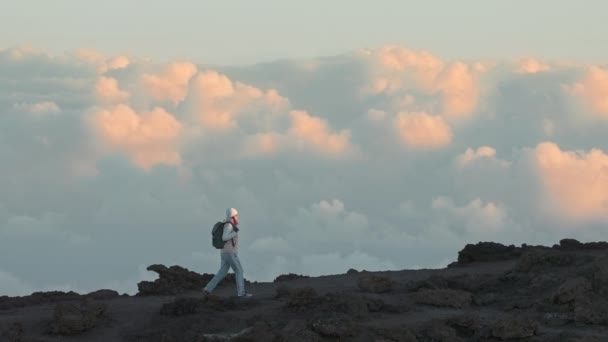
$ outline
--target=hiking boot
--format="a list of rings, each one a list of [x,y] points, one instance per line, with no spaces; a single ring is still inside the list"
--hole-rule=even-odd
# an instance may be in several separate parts
[[[239,298],[248,298],[254,296],[250,293],[246,293],[242,295],[238,295]]]

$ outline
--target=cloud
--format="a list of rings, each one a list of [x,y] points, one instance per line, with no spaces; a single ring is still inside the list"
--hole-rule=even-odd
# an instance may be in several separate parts
[[[608,118],[608,70],[597,66],[589,66],[587,69],[583,77],[580,81],[575,83],[571,90],[575,94],[581,96],[594,112],[595,112],[603,118]]]
[[[151,97],[158,101],[170,101],[176,104],[184,100],[188,93],[188,84],[190,80],[197,72],[197,67],[193,63],[187,62],[177,62],[169,64],[160,74],[151,74],[147,73],[142,76],[144,85],[147,92]]]
[[[446,213],[449,217],[448,222],[456,225],[460,222],[469,233],[474,234],[484,234],[489,232],[493,233],[501,230],[507,227],[507,214],[506,210],[502,205],[491,202],[484,203],[480,198],[475,198],[465,205],[460,207],[455,204],[452,199],[445,197],[436,197],[432,203],[432,208],[437,211]]]
[[[435,89],[443,94],[443,112],[448,117],[465,117],[472,112],[477,104],[479,92],[476,81],[468,65],[461,62],[455,62],[444,68],[438,77],[435,85]]]
[[[237,127],[240,121],[246,120],[248,124],[261,128],[272,128],[275,116],[279,114],[288,107],[289,103],[273,89],[263,90],[241,82],[234,82],[225,75],[214,71],[205,71],[200,73],[194,78],[191,91],[194,112],[202,125],[210,129],[229,129]]]
[[[471,66],[461,61],[445,62],[426,51],[415,51],[397,46],[389,46],[367,51],[360,54],[369,65],[371,78],[368,85],[363,88],[363,93],[372,95],[383,94],[390,96],[399,96],[405,93],[409,99],[412,95],[407,92],[416,92],[431,99],[423,108],[417,109],[427,111],[435,110],[437,100],[441,103],[440,108],[442,114],[449,118],[457,119],[469,117],[474,111],[478,103],[480,91],[478,83],[478,74],[485,72],[487,68],[481,67],[481,62]],[[395,109],[400,110],[408,109],[412,101],[400,102],[403,106]]]
[[[95,86],[96,95],[100,102],[105,103],[122,103],[127,101],[129,97],[129,93],[120,89],[119,88],[118,81],[114,78],[103,76],[101,76],[98,80]]]
[[[575,151],[564,151],[556,144],[552,142],[542,142],[535,148],[535,159],[542,184],[549,198],[549,202],[555,205],[554,212],[559,215],[576,221],[595,220],[608,221],[608,156],[601,149],[592,149],[587,152],[579,150]]]
[[[321,118],[312,116],[304,111],[290,111],[291,125],[288,132],[289,136],[311,146],[321,152],[332,154],[342,154],[351,149],[350,140],[351,135],[349,130],[344,130],[337,132],[333,132],[328,126],[327,122]]]
[[[61,111],[59,107],[55,102],[51,101],[43,101],[45,102],[31,103],[18,103],[13,105],[13,108],[17,110],[25,111],[36,114],[57,113]]]
[[[465,167],[478,160],[489,160],[494,162],[501,166],[505,167],[510,165],[509,161],[501,160],[496,158],[496,151],[494,148],[487,146],[482,146],[474,150],[469,148],[462,154],[457,157],[457,163],[459,167]]]
[[[118,105],[108,109],[98,109],[91,114],[93,127],[105,144],[114,149],[124,152],[138,165],[143,168],[148,169],[157,164],[178,165],[181,160],[178,149],[178,141],[182,126],[171,114],[158,106],[151,111],[137,113],[127,105]]]
[[[517,69],[517,73],[529,74],[533,74],[550,70],[550,66],[537,59],[533,58],[524,58],[518,62]]]
[[[415,112],[413,113],[399,113],[395,120],[395,125],[398,131],[400,137],[403,143],[414,148],[428,148],[433,149],[440,148],[449,144],[452,140],[452,133],[450,127],[441,116],[435,116],[422,112]]]

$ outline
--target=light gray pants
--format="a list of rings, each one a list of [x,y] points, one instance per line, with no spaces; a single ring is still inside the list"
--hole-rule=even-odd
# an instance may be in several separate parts
[[[221,265],[219,270],[211,280],[206,286],[205,289],[211,293],[219,283],[221,281],[225,278],[228,272],[231,267],[235,273],[236,279],[237,295],[241,296],[245,294],[243,270],[239,259],[236,253],[221,253]]]

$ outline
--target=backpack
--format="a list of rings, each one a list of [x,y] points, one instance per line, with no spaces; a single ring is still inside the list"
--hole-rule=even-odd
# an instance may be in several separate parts
[[[219,221],[213,226],[212,233],[212,245],[217,249],[223,249],[225,245],[226,241],[223,240],[223,236],[224,226],[226,222],[220,221]],[[234,240],[235,239],[231,239],[233,247],[235,245]]]
[[[223,249],[225,245],[225,241],[223,241],[223,236],[224,226],[225,222],[219,221],[213,226],[212,233],[212,245],[217,249]]]

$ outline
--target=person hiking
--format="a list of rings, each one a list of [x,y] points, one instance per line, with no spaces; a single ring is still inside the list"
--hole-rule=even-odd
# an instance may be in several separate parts
[[[214,230],[223,226],[223,231],[221,235],[221,241],[219,241],[219,247],[214,240],[214,246],[222,251],[220,252],[221,260],[221,265],[219,270],[204,288],[203,292],[207,297],[226,276],[231,267],[235,273],[237,297],[250,297],[253,295],[246,292],[245,289],[243,269],[238,256],[238,231],[239,233],[238,211],[234,208],[228,208],[226,211],[226,219],[217,223]]]

